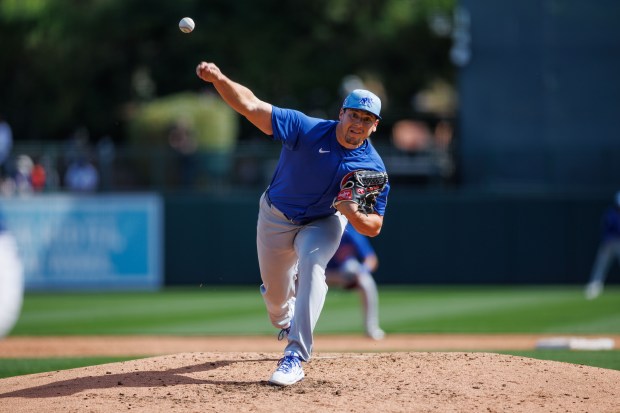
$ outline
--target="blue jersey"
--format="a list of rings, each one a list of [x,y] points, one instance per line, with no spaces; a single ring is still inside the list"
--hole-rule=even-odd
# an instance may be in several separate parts
[[[610,207],[606,212],[603,218],[602,238],[603,242],[620,240],[620,207]]]
[[[360,234],[349,224],[346,228],[338,248],[332,259],[328,263],[327,268],[338,268],[346,261],[351,258],[356,258],[361,263],[363,263],[367,257],[375,253],[375,252],[368,239],[368,238]]]
[[[340,181],[349,172],[362,169],[366,170],[385,171],[384,163],[371,143],[367,140],[357,149],[347,149],[340,145],[336,138],[337,121],[319,119],[310,117],[298,111],[274,107],[272,116],[273,138],[281,142],[283,146],[278,163],[268,190],[270,201],[293,222],[307,222],[333,214],[337,211],[330,205],[340,189]],[[387,203],[389,184],[377,199],[375,211],[383,216]]]

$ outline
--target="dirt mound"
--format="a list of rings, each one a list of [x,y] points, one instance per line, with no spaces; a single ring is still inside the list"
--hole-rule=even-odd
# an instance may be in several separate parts
[[[0,379],[0,412],[118,412],[122,411],[153,412],[395,412],[605,412],[620,411],[620,371],[556,362],[488,353],[443,352],[353,353],[317,353],[310,363],[303,363],[307,378],[293,386],[282,388],[270,385],[267,381],[281,353],[178,353],[177,354],[76,369]]]

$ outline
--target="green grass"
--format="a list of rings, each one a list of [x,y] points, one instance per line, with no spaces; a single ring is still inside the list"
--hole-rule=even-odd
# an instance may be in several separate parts
[[[170,288],[160,292],[58,293],[30,293],[26,295],[20,318],[11,335],[95,335],[104,334],[137,335],[158,334],[183,335],[252,335],[273,334],[273,328],[269,323],[258,288],[238,287]],[[620,334],[620,287],[608,287],[602,296],[592,301],[584,300],[581,287],[471,287],[385,286],[380,289],[380,317],[382,326],[388,333],[507,333]],[[359,299],[357,293],[331,289],[315,333],[320,334],[358,333],[362,331],[362,318]]]
[[[556,350],[535,350],[531,351],[497,351],[497,353],[503,354],[507,354],[526,357],[543,360],[550,360],[590,366],[618,370],[620,370],[620,350],[590,351]]]
[[[609,286],[597,300],[584,300],[582,286],[380,286],[380,317],[382,326],[388,333],[485,333],[490,334],[513,333],[573,335],[584,334],[620,334],[620,286]],[[258,288],[205,286],[207,287],[169,288],[160,292],[28,293],[25,297],[21,317],[10,335],[17,336],[70,335],[271,335],[275,332],[268,320]],[[362,316],[359,298],[356,293],[331,288],[315,333],[320,334],[362,334]],[[620,351],[583,352],[555,351],[515,351],[508,354],[583,364],[620,370]],[[86,359],[44,359],[39,369],[37,360],[0,360],[0,377],[8,371],[12,375],[77,367],[89,364],[119,360],[110,358]],[[20,364],[28,367],[19,369]]]

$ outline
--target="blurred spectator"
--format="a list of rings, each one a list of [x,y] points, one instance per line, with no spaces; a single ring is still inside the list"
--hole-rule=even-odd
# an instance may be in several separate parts
[[[170,146],[178,155],[180,182],[181,188],[191,188],[196,180],[197,169],[196,166],[196,155],[198,148],[198,143],[192,134],[191,127],[188,121],[180,120],[173,124],[168,133],[168,141]]]
[[[2,113],[0,113],[0,178],[5,176],[6,170],[5,164],[11,152],[13,144],[13,139],[12,130],[10,126],[6,121]]]
[[[609,207],[603,216],[601,241],[590,277],[590,279],[585,289],[585,297],[588,299],[595,299],[602,293],[608,270],[615,255],[620,265],[620,191],[616,193],[614,205]]]
[[[453,128],[452,124],[448,121],[444,120],[440,120],[437,124],[434,130],[434,141],[435,145],[438,149],[446,152],[450,150],[450,147],[452,143],[453,133]]]
[[[65,142],[64,145],[65,158],[71,163],[81,157],[87,156],[90,150],[89,145],[90,135],[89,130],[85,127],[82,126],[77,128],[69,137]]]
[[[46,154],[41,156],[40,163],[45,172],[45,191],[54,191],[59,189],[60,185],[60,178],[53,158],[49,155]]]
[[[45,190],[47,176],[45,168],[42,164],[38,158],[34,163],[31,173],[31,184],[34,192],[41,192]]]
[[[409,120],[400,120],[394,124],[392,131],[392,137],[394,146],[400,150],[406,152],[415,152],[426,151],[431,147],[432,141],[432,135],[429,127],[424,122]]]
[[[392,139],[395,147],[404,152],[414,153],[419,152],[430,151],[447,152],[451,144],[453,132],[451,123],[445,120],[440,120],[432,131],[426,122],[410,120],[400,120],[394,124],[392,131]]]
[[[23,269],[15,239],[5,226],[1,216],[0,218],[0,338],[8,335],[19,317],[22,305],[24,288]]]
[[[349,224],[346,228],[337,251],[327,265],[326,272],[326,281],[328,285],[341,287],[347,289],[354,289],[359,292],[364,312],[364,323],[366,335],[376,340],[382,339],[385,335],[384,331],[379,327],[378,304],[378,296],[377,287],[372,275],[378,266],[378,258],[369,240],[358,232]]]
[[[27,155],[23,154],[17,157],[15,167],[15,171],[12,178],[13,178],[15,190],[18,194],[28,194],[33,192],[31,180],[31,176],[34,165],[31,157]]]
[[[454,163],[451,152],[453,130],[452,125],[449,121],[440,119],[433,128],[431,122],[417,120],[403,119],[394,124],[392,130],[392,143],[398,151],[386,159],[390,164],[392,182],[403,182],[422,184],[427,184],[433,182],[447,182],[454,174]]]
[[[435,79],[428,84],[425,88],[414,95],[412,99],[412,107],[416,113],[431,114],[438,117],[453,117],[457,111],[458,101],[457,92],[452,84],[442,79]]]
[[[99,182],[99,174],[95,166],[86,159],[86,157],[81,156],[70,164],[66,171],[64,179],[66,188],[73,192],[83,192],[81,193],[93,192],[97,190]]]
[[[101,181],[101,190],[108,191],[112,189],[114,179],[113,175],[114,171],[114,163],[116,156],[116,150],[115,145],[111,137],[106,135],[100,139],[96,146],[97,154],[99,161]]]
[[[77,127],[65,143],[64,154],[66,168],[63,177],[64,186],[68,191],[86,193],[96,191],[99,186],[99,173],[93,164],[89,161],[91,148],[89,143],[90,135],[88,128],[84,126]]]

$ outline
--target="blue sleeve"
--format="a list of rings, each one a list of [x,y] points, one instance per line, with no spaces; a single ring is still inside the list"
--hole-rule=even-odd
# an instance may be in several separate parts
[[[390,192],[390,187],[389,180],[385,188],[379,196],[376,201],[375,210],[379,215],[384,216],[387,205],[389,190]]]
[[[299,142],[300,137],[304,135],[316,125],[320,120],[308,116],[298,111],[289,109],[283,109],[272,105],[272,122],[273,136],[275,140],[281,141],[286,148],[291,150],[296,148]]]

